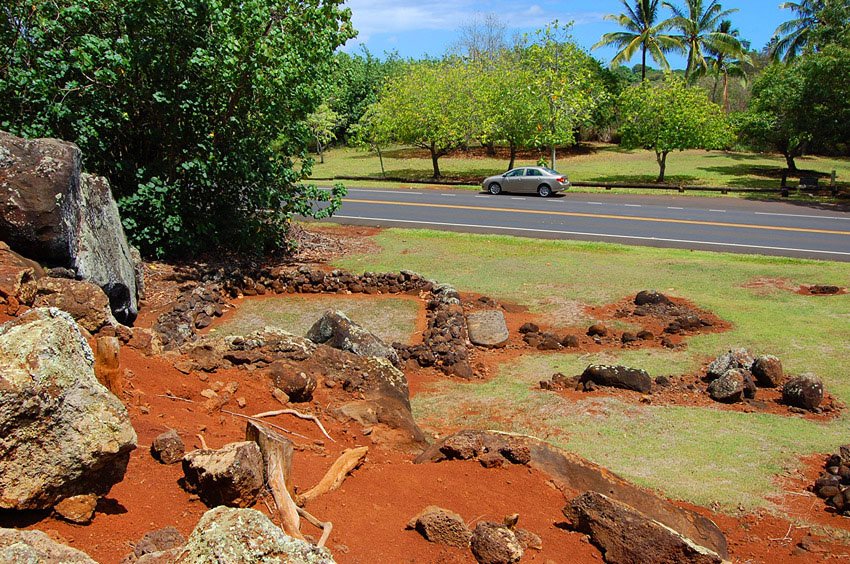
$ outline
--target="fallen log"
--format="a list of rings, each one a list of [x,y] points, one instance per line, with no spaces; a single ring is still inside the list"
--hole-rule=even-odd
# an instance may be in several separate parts
[[[296,498],[297,505],[301,507],[305,506],[308,502],[324,494],[337,489],[342,485],[348,474],[360,465],[365,458],[368,452],[368,447],[359,447],[352,449],[347,449],[342,453],[323,477],[314,487],[308,490]]]

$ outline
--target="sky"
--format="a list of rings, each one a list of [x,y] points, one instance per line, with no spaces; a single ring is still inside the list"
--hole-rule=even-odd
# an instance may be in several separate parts
[[[620,30],[616,23],[604,20],[605,14],[619,14],[624,11],[620,0],[539,0],[535,2],[515,2],[504,0],[347,0],[346,5],[352,10],[354,26],[360,33],[344,47],[348,51],[357,51],[362,43],[373,55],[382,56],[387,52],[396,51],[404,58],[440,57],[457,40],[461,29],[485,15],[494,13],[506,25],[509,38],[517,33],[530,33],[555,19],[562,23],[574,22],[572,34],[577,43],[587,50],[605,33]],[[778,8],[782,0],[726,0],[721,2],[724,9],[738,9],[730,17],[734,26],[740,30],[742,39],[750,41],[752,48],[760,50],[768,41],[779,24],[793,17],[792,11]],[[590,53],[602,61],[609,61],[616,52],[613,48],[599,48]],[[674,68],[683,68],[686,62],[682,56],[670,55],[667,59]],[[662,9],[663,18],[669,17],[669,10]],[[639,64],[638,55],[629,64]],[[681,4],[684,0],[672,0]]]

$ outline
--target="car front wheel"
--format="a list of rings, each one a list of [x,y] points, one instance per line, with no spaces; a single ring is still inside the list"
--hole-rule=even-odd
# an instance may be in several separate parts
[[[498,195],[501,193],[502,189],[500,185],[500,184],[494,182],[494,183],[489,184],[488,189],[489,193],[493,195]]]
[[[537,192],[540,197],[546,197],[551,196],[552,192],[551,188],[547,185],[543,184],[538,187]]]

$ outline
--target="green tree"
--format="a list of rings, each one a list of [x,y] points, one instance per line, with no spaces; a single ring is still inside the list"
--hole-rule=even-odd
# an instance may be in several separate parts
[[[745,83],[748,79],[746,68],[751,65],[751,58],[746,51],[747,45],[741,42],[741,49],[727,49],[723,47],[708,46],[707,50],[710,60],[710,71],[714,76],[714,83],[712,89],[712,101],[717,103],[717,91],[721,76],[723,81],[722,100],[722,106],[728,115],[730,111],[729,104],[729,78],[736,78]],[[733,28],[731,20],[723,20],[719,25],[717,31],[738,39],[740,34],[739,30]]]
[[[621,49],[612,60],[612,66],[616,67],[631,60],[639,48],[641,52],[641,80],[646,79],[646,62],[647,54],[664,69],[670,69],[665,53],[680,47],[678,39],[663,32],[670,26],[669,20],[659,21],[659,9],[662,4],[660,0],[634,0],[634,6],[626,0],[620,0],[626,13],[605,15],[605,19],[617,22],[625,31],[614,32],[604,34],[599,42],[591,48],[594,49],[605,46],[614,46]]]
[[[380,115],[381,107],[378,103],[372,103],[365,111],[358,122],[351,127],[351,135],[350,137],[352,145],[374,151],[378,155],[381,171],[381,176],[386,177],[382,151],[382,147],[386,146],[391,140],[391,133],[387,128],[390,124],[389,120],[382,119]]]
[[[381,94],[376,111],[382,122],[381,128],[388,138],[428,150],[432,160],[433,178],[440,178],[439,158],[464,145],[473,137],[475,124],[472,108],[472,85],[468,79],[467,67],[458,61],[431,62],[425,61],[411,65],[402,73],[388,82]]]
[[[0,40],[4,63],[0,70],[0,127],[25,136],[56,136],[77,142],[85,153],[87,169],[106,175],[113,185],[130,238],[147,253],[188,252],[221,246],[253,249],[283,244],[289,218],[294,214],[331,213],[340,203],[341,187],[330,196],[302,183],[311,168],[305,152],[311,136],[305,118],[317,108],[327,87],[335,49],[354,35],[348,11],[339,0],[250,0],[239,2],[224,0],[10,0],[0,12]],[[313,207],[316,199],[332,200],[329,206]]]
[[[537,137],[539,145],[548,146],[550,150],[550,166],[554,169],[556,165],[556,146],[574,143],[576,129],[589,120],[595,108],[606,95],[604,88],[598,83],[591,58],[574,43],[569,33],[570,25],[564,26],[555,21],[526,39],[526,44],[522,46],[522,63],[531,73],[529,86],[535,94],[545,101]]]
[[[322,103],[316,110],[307,117],[307,124],[316,143],[316,151],[320,158],[320,163],[324,163],[324,150],[325,146],[336,138],[334,131],[339,122],[340,118],[338,114],[329,107],[328,103]]]
[[[662,85],[652,85],[646,82],[630,87],[623,91],[618,100],[618,105],[621,115],[620,132],[622,136],[621,144],[625,149],[644,148],[655,152],[659,170],[658,182],[664,182],[667,155],[673,150],[698,149],[719,149],[727,146],[731,139],[730,129],[721,108],[709,100],[706,92],[700,88],[687,86],[683,80],[670,76]]]
[[[673,12],[674,16],[669,24],[680,31],[679,39],[683,49],[687,53],[686,79],[692,80],[709,72],[711,65],[706,56],[721,53],[727,56],[738,58],[743,57],[745,52],[739,39],[721,26],[724,18],[737,11],[736,9],[724,10],[717,0],[712,0],[706,5],[704,0],[686,0],[684,9],[667,1],[663,3]]]
[[[844,0],[802,0],[798,2],[783,2],[779,7],[793,11],[795,17],[779,25],[776,30],[769,46],[770,55],[776,60],[790,62],[806,51],[815,51],[826,44],[846,42],[850,36],[850,5]]]

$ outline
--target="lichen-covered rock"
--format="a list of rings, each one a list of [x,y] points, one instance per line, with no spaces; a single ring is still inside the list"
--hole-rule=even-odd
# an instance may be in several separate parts
[[[111,313],[109,299],[100,287],[90,282],[60,278],[45,277],[38,281],[34,305],[38,307],[55,307],[69,313],[79,325],[91,333],[95,333],[105,326],[110,325],[115,325],[116,321]]]
[[[754,359],[749,350],[742,348],[730,350],[719,356],[709,364],[707,371],[707,379],[713,379],[718,378],[731,369],[741,369],[751,371]]]
[[[823,384],[821,379],[811,373],[805,373],[788,381],[783,387],[782,392],[782,402],[788,405],[811,411],[815,410],[823,400],[824,390]]]
[[[131,564],[137,562],[142,562],[142,557],[155,554],[160,552],[162,562],[172,562],[186,544],[186,539],[174,526],[167,527],[146,533],[134,546],[133,552],[123,558],[120,564]],[[166,559],[164,552],[174,551],[170,559]],[[151,558],[146,560],[156,562],[156,559]]]
[[[0,528],[0,562],[22,564],[97,564],[95,560],[79,550],[63,545],[54,541],[46,534],[37,530],[21,530]]]
[[[47,509],[65,497],[91,493],[102,495],[123,478],[131,451],[135,448],[137,438],[125,408],[118,399],[97,381],[93,370],[94,358],[90,347],[69,315],[54,308],[37,308],[0,327],[0,423],[0,509]]]
[[[233,564],[277,563],[282,564],[334,564],[334,560],[327,549],[316,547],[304,541],[295,539],[286,535],[263,514],[251,509],[238,509],[222,507],[216,507],[203,515],[189,538],[185,547],[175,559],[175,564],[194,564],[219,562]]]
[[[711,382],[708,387],[708,392],[711,398],[718,402],[727,403],[735,403],[741,401],[744,394],[746,383],[745,371],[738,369],[729,369],[721,376]]]
[[[155,438],[151,445],[151,453],[153,457],[163,464],[173,464],[181,461],[185,452],[185,446],[183,441],[175,429],[171,429],[162,433]]]
[[[487,310],[472,312],[466,315],[467,328],[470,341],[476,345],[488,347],[497,347],[504,346],[507,342],[509,338],[509,334],[504,315],[501,310]]]
[[[572,500],[563,510],[575,530],[588,534],[592,543],[602,550],[606,562],[610,564],[653,564],[666,563],[689,564],[722,564],[723,558],[711,550],[697,544],[680,533],[652,519],[630,506],[593,491],[588,491]]]
[[[308,331],[307,338],[318,344],[325,344],[334,348],[351,352],[360,356],[385,358],[395,365],[399,365],[399,358],[397,352],[375,335],[347,317],[342,311],[327,310],[323,315]]]
[[[187,489],[198,494],[202,501],[211,508],[220,505],[236,507],[247,507],[255,502],[263,485],[263,458],[257,443],[248,441],[227,444],[219,450],[205,449],[196,450],[185,454],[182,463]]]
[[[269,375],[275,387],[285,392],[292,402],[307,402],[312,400],[317,383],[315,377],[304,372],[292,369],[290,365],[279,361],[271,364],[269,368]]]
[[[650,392],[652,387],[652,380],[646,371],[622,366],[596,365],[590,365],[584,371],[578,381],[583,384],[590,382],[597,385],[632,390],[644,393]]]
[[[513,531],[505,525],[483,521],[477,524],[472,534],[470,545],[473,554],[479,564],[513,564],[520,561],[524,553],[523,547],[517,539]]]
[[[428,506],[408,523],[408,529],[414,529],[430,542],[463,548],[467,548],[472,534],[461,516],[454,512],[435,506]]]

